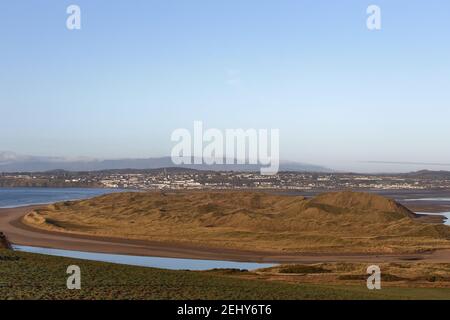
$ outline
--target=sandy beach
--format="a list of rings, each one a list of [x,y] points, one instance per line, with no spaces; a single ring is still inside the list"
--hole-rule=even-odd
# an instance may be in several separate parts
[[[450,262],[450,250],[441,250],[433,252],[414,254],[377,255],[359,254],[300,254],[273,252],[249,251],[224,248],[215,248],[185,244],[115,238],[70,234],[36,229],[26,225],[21,222],[22,217],[39,206],[24,207],[7,209],[0,209],[0,230],[4,232],[10,242],[15,245],[19,245],[50,248],[91,252],[160,257],[180,258],[253,262],[290,263],[350,262],[393,262],[418,261],[438,263]]]

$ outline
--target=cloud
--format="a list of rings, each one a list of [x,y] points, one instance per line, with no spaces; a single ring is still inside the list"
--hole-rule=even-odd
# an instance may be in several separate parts
[[[436,163],[430,162],[432,163],[426,162],[417,162],[399,161],[361,161],[361,163],[379,164],[383,164],[402,165],[415,165],[434,166],[450,166],[450,163]]]

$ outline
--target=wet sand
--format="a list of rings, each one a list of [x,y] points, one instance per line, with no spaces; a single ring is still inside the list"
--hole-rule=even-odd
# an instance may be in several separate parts
[[[39,205],[19,208],[0,209],[0,229],[12,244],[19,245],[69,250],[104,253],[175,258],[236,261],[244,262],[291,263],[348,262],[367,262],[372,263],[416,261],[450,263],[450,250],[441,250],[433,252],[414,254],[379,255],[357,254],[297,254],[293,253],[252,251],[224,248],[217,248],[186,244],[105,237],[73,234],[41,230],[26,225],[21,222],[22,217]]]

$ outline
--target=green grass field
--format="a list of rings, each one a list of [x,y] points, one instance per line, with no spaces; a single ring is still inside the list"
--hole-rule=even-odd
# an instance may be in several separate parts
[[[385,288],[376,292],[369,291],[363,283],[359,286],[347,286],[301,285],[261,280],[248,280],[210,272],[173,271],[139,267],[135,267],[49,256],[0,250],[0,299],[270,299],[423,299],[450,299],[450,289],[427,289]],[[67,267],[73,264],[80,266],[82,274],[82,290],[70,290],[66,289]]]

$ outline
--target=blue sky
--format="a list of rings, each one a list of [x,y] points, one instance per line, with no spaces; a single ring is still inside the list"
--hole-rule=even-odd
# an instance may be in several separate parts
[[[177,128],[192,128],[194,120],[202,120],[206,128],[280,128],[281,158],[325,165],[336,169],[383,171],[414,169],[425,167],[361,163],[366,160],[450,163],[450,2],[446,0],[417,1],[307,0],[256,1],[164,0],[129,1],[119,0],[27,1],[18,0],[0,2],[0,114],[3,120],[0,129],[0,149],[35,155],[100,157],[104,158],[161,156],[171,154],[170,133]],[[369,31],[366,27],[366,8],[371,4],[380,5],[382,12],[382,31]],[[82,30],[70,31],[66,28],[66,8],[71,4],[80,5],[82,12]]]

